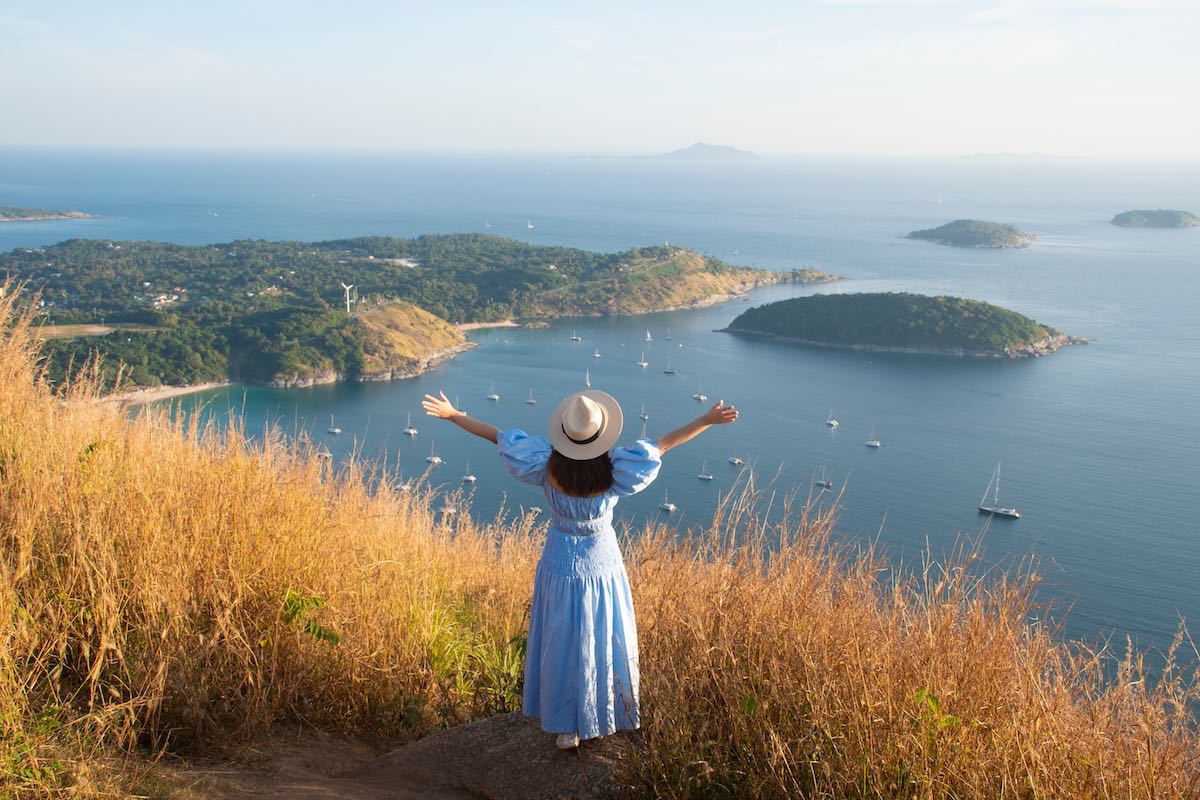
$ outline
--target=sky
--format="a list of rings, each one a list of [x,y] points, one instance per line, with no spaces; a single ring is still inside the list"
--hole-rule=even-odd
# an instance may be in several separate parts
[[[699,141],[731,145],[770,155],[952,156],[980,152],[1124,158],[1195,159],[1200,120],[1200,0],[794,0],[787,2],[430,2],[331,0],[90,1],[0,0],[0,146],[294,149],[603,154],[663,153]]]

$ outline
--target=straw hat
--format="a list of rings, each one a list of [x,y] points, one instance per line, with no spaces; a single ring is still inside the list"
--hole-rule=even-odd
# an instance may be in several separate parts
[[[623,424],[623,414],[617,401],[610,395],[601,391],[589,389],[569,396],[556,408],[550,418],[548,435],[553,448],[566,457],[573,460],[589,460],[609,451],[620,436]]]

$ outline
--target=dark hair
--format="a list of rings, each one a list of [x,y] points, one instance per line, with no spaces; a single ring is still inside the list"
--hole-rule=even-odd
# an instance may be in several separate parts
[[[556,450],[552,451],[546,467],[557,488],[569,495],[579,497],[593,497],[606,493],[613,485],[613,470],[611,460],[607,452],[591,459],[583,460],[576,460],[568,458]]]

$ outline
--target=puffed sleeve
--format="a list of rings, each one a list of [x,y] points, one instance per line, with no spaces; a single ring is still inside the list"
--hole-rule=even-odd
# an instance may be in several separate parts
[[[498,433],[497,442],[501,462],[508,472],[521,481],[533,484],[541,485],[545,481],[546,467],[552,448],[548,440],[541,436],[530,436],[522,430],[514,429]]]
[[[661,452],[654,441],[647,439],[639,439],[631,447],[619,447],[612,450],[610,456],[613,467],[613,492],[621,496],[629,496],[641,491],[650,485],[657,476],[661,465]]]

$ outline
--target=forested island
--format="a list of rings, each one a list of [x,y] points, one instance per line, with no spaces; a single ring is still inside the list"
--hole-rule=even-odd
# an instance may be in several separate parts
[[[875,351],[1014,358],[1045,355],[1069,344],[1083,343],[1087,340],[1069,336],[1008,309],[980,301],[947,296],[929,296],[906,293],[822,294],[785,300],[749,309],[741,314],[724,330],[730,333],[767,337],[808,345]]]
[[[907,234],[907,238],[925,240],[945,245],[975,248],[1015,248],[1028,247],[1035,237],[1011,225],[977,220],[959,219],[935,228],[913,231]]]
[[[126,364],[126,387],[209,383],[224,380],[294,386],[348,379],[373,380],[407,376],[470,345],[453,324],[535,320],[564,316],[631,314],[708,304],[733,297],[755,287],[783,282],[813,283],[834,279],[813,269],[780,273],[737,267],[683,248],[663,246],[608,253],[533,245],[493,235],[427,235],[412,239],[369,237],[314,243],[249,240],[205,246],[75,239],[47,248],[22,248],[0,256],[0,268],[37,293],[48,336],[44,348],[51,379],[61,382],[71,363],[78,365],[94,350],[103,355],[105,380],[113,382],[118,364]],[[71,325],[88,326],[104,335],[71,339]],[[343,284],[350,285],[349,312]]]
[[[78,211],[68,211],[48,209],[7,206],[0,206],[0,222],[40,221],[66,219],[79,219],[92,218],[90,214]]]
[[[1144,227],[1159,228],[1180,228],[1200,226],[1200,217],[1187,211],[1162,209],[1154,210],[1146,210],[1142,209],[1128,211],[1117,214],[1111,219],[1111,224],[1122,227],[1140,228]]]

